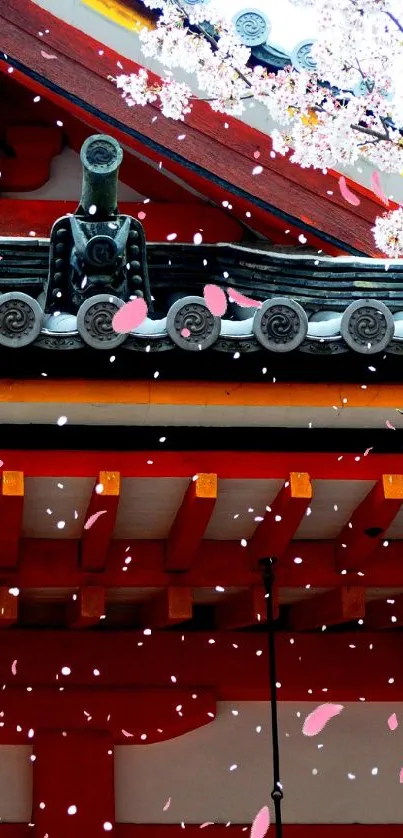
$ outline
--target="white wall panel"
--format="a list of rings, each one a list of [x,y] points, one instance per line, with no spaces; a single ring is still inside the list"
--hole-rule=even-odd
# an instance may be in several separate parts
[[[32,802],[32,764],[30,758],[33,749],[29,746],[0,745],[0,823],[23,822],[27,823],[31,820]]]
[[[271,749],[269,731],[268,706],[262,702],[224,703],[219,703],[219,712],[215,723],[173,740],[148,746],[120,746],[115,749],[115,780],[117,821],[122,822],[153,823],[202,823],[206,821],[241,823],[249,823],[261,806],[268,802],[271,788]],[[391,733],[386,721],[392,712],[399,714],[399,706],[380,703],[347,704],[341,715],[331,720],[321,734],[311,739],[302,734],[303,719],[318,705],[314,703],[285,703],[281,704],[279,709],[282,775],[284,790],[284,821],[290,823],[403,823],[403,786],[399,782],[399,773],[403,763],[403,708],[400,728]],[[162,808],[170,796],[172,804],[165,813]],[[237,716],[232,715],[232,709],[239,711]],[[255,732],[260,724],[263,731]],[[231,771],[232,764],[239,766]]]

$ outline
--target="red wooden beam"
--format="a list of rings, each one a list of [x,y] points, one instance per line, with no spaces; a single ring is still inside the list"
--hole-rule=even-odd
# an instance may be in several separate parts
[[[381,478],[355,510],[349,521],[340,534],[336,542],[335,548],[336,570],[359,570],[367,564],[378,551],[381,540],[385,537],[385,533],[395,518],[403,502],[403,474],[383,474]]]
[[[174,581],[175,585],[198,588],[245,588],[261,584],[261,573],[250,568],[245,549],[236,541],[202,541],[197,562],[189,571],[173,576],[165,568],[166,541],[160,540],[122,540],[112,541],[106,569],[98,572],[92,572],[90,577],[79,565],[79,542],[72,540],[50,539],[21,539],[19,568],[1,571],[3,584],[21,589],[44,588],[65,588],[68,597],[69,591],[91,584],[107,588],[138,589],[168,587]],[[369,566],[363,576],[355,573],[343,575],[335,571],[333,541],[293,541],[276,569],[276,583],[280,589],[331,588],[347,585],[385,589],[402,587],[401,564],[403,541],[390,542],[384,552],[382,561]],[[130,550],[133,561],[127,566],[125,562]],[[297,565],[294,560],[295,556],[302,560]],[[128,570],[122,573],[124,565]]]
[[[190,479],[192,475],[210,472],[217,474],[219,479],[286,479],[295,464],[297,472],[309,472],[311,480],[377,480],[394,467],[403,471],[403,453],[373,454],[357,462],[354,453],[340,455],[332,453],[305,452],[229,451],[201,450],[173,451],[147,450],[147,457],[142,450],[134,451],[40,450],[2,449],[5,468],[23,470],[26,477],[82,477],[94,479],[103,467],[111,471],[116,468],[122,477],[151,477],[151,470],[147,460],[152,459],[152,477],[185,477]],[[102,390],[110,388],[115,394],[115,401],[125,401],[118,382],[102,382],[102,389],[91,391],[91,382],[74,380],[70,391],[63,382],[57,382],[50,399],[44,380],[37,390],[30,382],[23,382],[23,386],[13,397],[13,402],[18,403],[24,399],[40,403],[44,398],[57,404],[68,401],[74,402],[74,391],[77,387],[81,399],[82,382],[92,398],[99,397],[99,403],[103,403]],[[150,394],[150,384],[138,388],[136,398],[168,403],[170,391],[181,385],[173,381],[169,391],[157,388]],[[0,380],[0,399],[12,386],[8,381]],[[130,388],[131,382],[124,382],[125,389]]]
[[[320,627],[337,625],[365,618],[365,589],[358,587],[351,587],[343,586],[316,596],[294,603],[289,607],[287,622],[289,629],[293,631],[305,631],[315,629]]]
[[[401,824],[346,824],[283,824],[283,830],[284,838],[401,838]],[[120,838],[177,838],[178,832],[181,828],[179,824],[142,824],[116,823],[113,828],[113,832]],[[32,829],[26,824],[2,824],[0,826],[0,838],[32,838]],[[222,824],[215,824],[208,829],[215,838],[234,835],[238,838],[241,833],[250,829],[250,825],[231,824],[228,828]],[[200,824],[186,824],[187,838],[199,838]],[[75,834],[76,838],[87,838],[88,832],[77,830]]]
[[[71,628],[85,628],[98,625],[100,620],[105,614],[105,589],[101,587],[88,587],[80,589],[78,593],[73,595],[72,599],[68,602],[66,618],[67,625]]]
[[[79,652],[76,660],[68,662],[61,652],[58,663],[59,668],[51,686],[37,686],[31,690],[15,685],[16,679],[14,675],[12,685],[7,684],[7,697],[2,695],[2,709],[7,723],[0,730],[0,744],[31,743],[27,732],[31,726],[35,731],[57,731],[61,739],[62,730],[71,731],[108,731],[115,744],[146,745],[167,740],[191,731],[210,723],[216,715],[216,698],[213,690],[200,688],[199,684],[183,687],[148,688],[144,680],[138,688],[123,687],[113,682],[107,688],[103,684],[108,663],[103,667],[93,660],[84,661],[84,655]],[[86,687],[72,685],[74,669],[87,669],[93,679],[91,685]],[[16,726],[25,722],[24,733],[16,731]],[[179,704],[186,709],[183,713],[175,709]],[[116,636],[115,647],[116,655],[119,641]],[[17,659],[16,667],[17,675],[19,663]],[[192,694],[196,693],[196,699],[192,699]]]
[[[0,648],[0,684],[8,684],[1,701],[9,723],[20,723],[22,705],[8,689],[12,683],[28,702],[35,698],[37,688],[53,692],[59,685],[67,687],[57,700],[64,703],[62,709],[74,722],[83,719],[83,708],[92,714],[95,726],[99,717],[105,721],[110,698],[103,692],[118,687],[129,693],[120,706],[129,712],[138,692],[149,684],[158,692],[168,689],[174,702],[177,689],[202,695],[204,690],[220,701],[267,700],[269,693],[267,674],[267,646],[265,632],[186,632],[184,642],[182,631],[153,632],[149,637],[142,631],[40,631],[40,644],[37,631],[15,629],[3,633]],[[358,631],[335,632],[277,633],[278,679],[281,684],[281,699],[285,701],[324,701],[358,701],[361,696],[368,701],[398,702],[403,700],[400,632],[366,632],[364,627]],[[168,695],[161,695],[154,700],[160,703],[160,711],[170,715],[172,704],[164,702]],[[42,716],[36,718],[39,728],[46,717],[46,708],[37,707]],[[88,707],[86,701],[89,695],[79,694],[88,690],[94,697],[94,703]],[[12,676],[10,669],[13,660],[17,661],[16,675]],[[63,677],[60,669],[67,666],[72,673]],[[135,708],[148,709],[140,697]],[[176,685],[172,685],[172,674],[178,679]],[[110,724],[118,724],[119,720],[112,718]],[[33,688],[32,693],[25,691],[28,686]],[[69,695],[77,692],[76,700]],[[327,688],[326,700],[322,689]],[[95,668],[101,673],[94,676]]]
[[[107,119],[120,121],[121,127],[111,131],[125,133],[125,125],[160,145],[160,150],[145,149],[140,139],[126,134],[125,143],[142,151],[155,160],[162,156],[164,148],[183,158],[182,166],[186,169],[186,162],[200,167],[201,177],[205,185],[204,194],[211,198],[212,175],[222,179],[221,200],[240,188],[248,198],[266,202],[269,193],[273,212],[288,213],[288,222],[292,221],[292,215],[300,221],[304,218],[311,228],[312,244],[318,241],[317,232],[332,236],[337,249],[344,242],[362,252],[376,253],[371,228],[379,206],[363,197],[358,213],[344,206],[336,189],[334,197],[320,192],[317,175],[302,174],[287,161],[266,157],[262,174],[258,177],[252,177],[254,149],[269,145],[267,136],[248,127],[237,120],[223,120],[220,115],[214,116],[206,103],[199,102],[186,120],[187,149],[178,138],[177,125],[171,120],[152,119],[160,113],[155,105],[128,109],[107,77],[115,75],[117,63],[123,60],[121,56],[59,20],[55,35],[52,16],[25,0],[5,0],[1,8],[3,49],[68,94],[82,100],[82,106],[75,106],[70,100],[69,108],[87,112],[86,121],[94,127],[98,117],[93,116],[89,107],[101,109]],[[41,55],[38,29],[49,28],[46,45],[59,60],[45,62]],[[124,58],[124,72],[136,72],[140,67]],[[46,96],[63,103],[63,94],[47,90]],[[101,63],[97,57],[100,45],[105,49]],[[166,166],[172,172],[177,164],[168,160]],[[26,75],[26,84],[32,88],[32,79]],[[232,130],[225,130],[224,121],[229,123]],[[332,212],[328,212],[330,197]],[[270,217],[269,205],[265,216]],[[302,176],[304,185],[298,181]],[[308,186],[306,177],[311,178]]]
[[[221,602],[216,606],[215,624],[217,629],[232,630],[246,628],[265,623],[267,620],[267,606],[265,596],[265,589],[261,586],[255,586],[244,591],[234,594],[230,594]],[[278,616],[278,594],[276,590],[274,609],[275,620]]]
[[[202,204],[173,203],[168,205],[163,203],[120,202],[119,207],[120,212],[138,218],[139,212],[148,242],[166,241],[169,234],[176,233],[178,242],[193,243],[193,237],[200,227],[203,231],[203,242],[207,244],[222,241],[241,242],[245,233],[237,221],[228,217],[219,209]],[[0,228],[2,236],[17,236],[28,237],[31,231],[35,232],[36,237],[48,237],[52,226],[56,219],[68,213],[74,213],[77,208],[80,195],[76,201],[25,200],[0,197]]]
[[[18,562],[19,548],[19,543],[23,513],[24,497],[24,475],[22,471],[12,471],[6,470],[2,472],[1,483],[0,512],[0,569],[9,568],[16,568]]]
[[[284,838],[401,838],[401,824],[344,824],[283,824],[283,832]],[[177,838],[180,824],[116,824],[116,831],[118,838]],[[232,824],[228,827],[223,824],[215,824],[208,827],[208,831],[215,838],[227,836],[234,836],[238,837],[244,832],[250,831],[250,824]],[[187,838],[199,838],[201,827],[197,824],[186,824]],[[17,833],[9,838],[20,838]],[[85,836],[78,836],[78,838],[85,838]],[[0,824],[0,837],[2,827]]]
[[[192,592],[191,588],[185,587],[169,586],[160,592],[151,599],[143,603],[139,608],[137,614],[137,620],[140,625],[153,629],[160,629],[185,622],[192,619]]]
[[[189,570],[197,555],[205,532],[213,512],[217,498],[217,475],[212,473],[202,473],[190,482],[169,534],[166,551],[166,570],[171,571],[184,571]]]
[[[81,542],[81,566],[84,571],[101,571],[105,566],[111,538],[115,525],[120,496],[120,474],[115,471],[100,471],[98,480],[94,486],[90,502],[87,510]],[[99,516],[92,523],[93,516]]]
[[[291,472],[289,478],[284,485],[266,513],[263,521],[259,523],[248,545],[248,556],[252,566],[257,568],[259,559],[271,556],[281,558],[292,540],[307,509],[312,498],[312,489],[309,474],[302,472]]]
[[[18,596],[15,596],[10,593],[8,587],[0,587],[0,628],[6,628],[16,623],[18,619]]]
[[[384,595],[381,599],[373,600],[367,603],[365,618],[365,625],[367,630],[379,630],[399,628],[403,626],[403,594],[392,595]]]

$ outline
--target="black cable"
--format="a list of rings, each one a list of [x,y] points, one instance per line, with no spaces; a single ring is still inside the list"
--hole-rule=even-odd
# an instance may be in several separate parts
[[[271,793],[275,814],[275,824],[276,838],[282,838],[283,833],[282,826],[281,804],[283,797],[282,785],[280,778],[280,762],[277,705],[277,688],[275,636],[275,622],[273,598],[274,566],[277,560],[273,557],[260,559],[259,564],[263,573],[263,580],[266,593],[266,605],[268,632],[268,646],[269,658],[268,663],[270,691],[271,717],[273,764],[273,789]]]

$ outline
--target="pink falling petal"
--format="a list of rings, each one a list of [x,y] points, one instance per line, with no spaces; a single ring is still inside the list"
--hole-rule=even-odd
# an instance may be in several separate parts
[[[365,450],[363,455],[364,457],[369,455],[369,454],[373,449],[373,447],[370,447]]]
[[[306,736],[312,737],[321,732],[330,719],[340,714],[345,706],[337,704],[326,703],[319,706],[311,713],[305,719],[302,732]]]
[[[391,430],[396,430],[395,425],[394,427],[390,421],[391,420],[386,420],[386,422],[385,423],[387,428]]]
[[[375,195],[387,206],[389,205],[389,200],[384,191],[381,182],[379,173],[376,171],[374,171],[371,176],[371,188]]]
[[[49,60],[57,59],[57,56],[53,54],[48,53],[43,50],[41,50],[41,56],[46,59]]]
[[[264,838],[269,828],[270,824],[270,812],[268,806],[263,806],[259,811],[255,817],[251,827],[250,838]]]
[[[260,155],[261,157],[261,152],[258,150],[256,150],[253,155],[255,159],[259,159]]]
[[[14,660],[12,663],[11,667],[11,671],[14,676],[17,674],[17,660]]]
[[[360,199],[348,188],[345,177],[341,176],[338,181],[339,185],[340,192],[343,198],[349,203],[354,206],[360,206]]]
[[[185,338],[189,338],[191,334],[190,330],[188,328],[184,327],[181,331],[181,336]]]
[[[117,311],[112,320],[112,327],[115,332],[119,334],[128,334],[134,329],[140,326],[147,316],[148,310],[148,306],[143,298],[137,298],[127,303]]]
[[[402,785],[403,783],[403,768],[401,768],[399,776],[399,780]]]
[[[171,802],[171,797],[169,797],[163,808],[163,810],[164,812],[168,810],[170,806]]]
[[[138,211],[138,216],[139,220],[144,220],[146,217],[146,213],[142,211],[140,211],[139,213]]]
[[[228,292],[232,300],[240,306],[246,308],[251,307],[262,308],[262,302],[249,298],[238,292],[234,289],[230,288],[229,287]]]
[[[388,719],[388,726],[391,731],[392,731],[396,730],[398,726],[398,722],[396,713],[393,713]]]
[[[214,822],[204,822],[204,823],[200,825],[200,829],[206,828],[207,827],[211,825],[214,825]]]
[[[133,738],[134,736],[135,735],[131,733],[124,729],[121,730],[122,734],[127,738]]]
[[[224,291],[216,285],[210,284],[204,286],[203,294],[206,305],[210,312],[215,316],[220,317],[225,314],[227,307],[227,300]]]
[[[107,510],[102,510],[97,512],[90,516],[84,525],[84,530],[88,530],[93,526],[100,516],[107,513]]]

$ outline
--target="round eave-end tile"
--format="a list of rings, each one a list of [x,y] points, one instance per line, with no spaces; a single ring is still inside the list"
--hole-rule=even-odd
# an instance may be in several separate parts
[[[239,11],[233,19],[234,26],[243,44],[248,47],[253,47],[262,45],[267,42],[271,28],[269,19],[261,10],[253,8],[246,8]]]
[[[171,340],[182,349],[190,351],[200,351],[210,348],[219,339],[221,328],[221,319],[211,313],[202,297],[194,296],[189,296],[176,301],[171,307],[167,315],[166,328]]]
[[[343,315],[340,328],[343,339],[350,349],[361,354],[371,355],[384,351],[392,341],[395,330],[395,323],[391,312],[383,302],[363,299],[353,302],[348,306]]]
[[[298,348],[305,340],[308,330],[308,320],[305,312],[301,305],[292,299],[280,297],[265,301],[260,309],[256,311],[253,324],[253,331],[256,338],[265,349],[278,353],[290,352]]]

